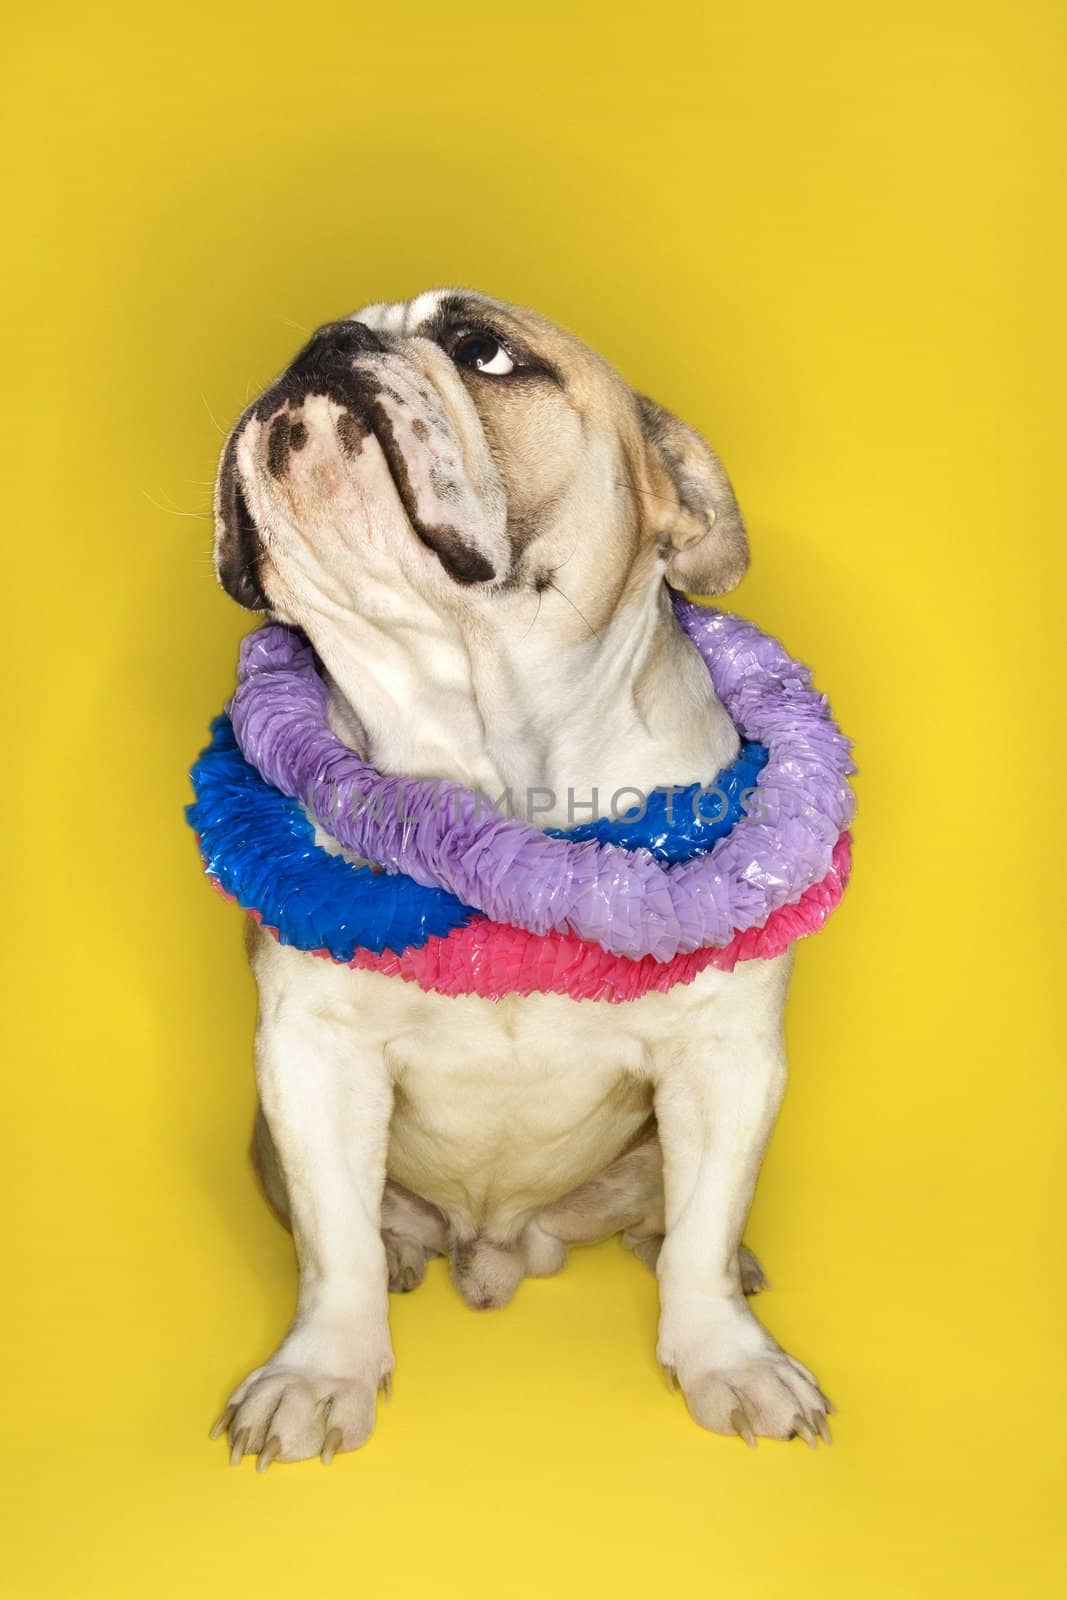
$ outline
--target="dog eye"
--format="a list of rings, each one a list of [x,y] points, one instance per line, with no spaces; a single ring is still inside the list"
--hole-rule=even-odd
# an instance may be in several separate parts
[[[475,369],[487,375],[498,376],[507,375],[515,369],[516,363],[501,343],[488,335],[476,334],[463,337],[452,350],[452,358],[457,364]]]

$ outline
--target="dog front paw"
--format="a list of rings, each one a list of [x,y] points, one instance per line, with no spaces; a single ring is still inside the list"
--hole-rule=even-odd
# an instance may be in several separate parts
[[[830,1444],[828,1416],[834,1410],[812,1374],[780,1348],[743,1305],[728,1317],[715,1317],[699,1338],[691,1334],[683,1340],[661,1341],[660,1361],[680,1384],[691,1416],[701,1426],[716,1433],[739,1436],[752,1447],[759,1436],[782,1440],[800,1437],[813,1448],[820,1438]]]
[[[698,1374],[682,1384],[689,1412],[699,1425],[719,1434],[736,1434],[752,1447],[759,1436],[781,1440],[802,1437],[810,1447],[815,1447],[819,1438],[830,1444],[830,1433],[827,1418],[830,1406],[813,1379],[782,1350],[735,1367],[715,1368]]]
[[[375,1424],[377,1392],[382,1387],[388,1398],[392,1366],[378,1374],[369,1371],[336,1375],[286,1364],[277,1358],[248,1376],[233,1394],[211,1432],[212,1439],[227,1433],[231,1465],[239,1465],[245,1455],[257,1455],[257,1471],[266,1471],[274,1461],[293,1462],[317,1456],[327,1465],[337,1453],[355,1450],[368,1440]]]

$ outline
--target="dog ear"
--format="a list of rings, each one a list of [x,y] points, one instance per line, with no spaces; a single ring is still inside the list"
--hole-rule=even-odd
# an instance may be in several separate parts
[[[672,588],[702,595],[719,595],[736,587],[748,568],[749,552],[743,519],[728,478],[717,455],[698,432],[643,395],[636,396],[643,430],[660,482],[665,474],[668,490],[661,513],[658,502],[654,514],[667,557],[666,579]]]

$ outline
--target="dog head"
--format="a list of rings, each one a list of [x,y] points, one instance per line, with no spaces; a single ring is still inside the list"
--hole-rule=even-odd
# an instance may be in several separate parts
[[[241,604],[307,626],[317,615],[344,612],[396,622],[398,591],[419,604],[485,618],[504,614],[508,596],[557,589],[591,628],[609,615],[632,585],[663,578],[675,588],[715,595],[736,586],[748,564],[742,517],[720,461],[700,435],[653,402],[634,393],[596,353],[542,316],[471,292],[443,290],[402,303],[370,305],[351,318],[321,327],[285,371],[242,416],[224,448],[216,489],[216,567],[222,587]]]

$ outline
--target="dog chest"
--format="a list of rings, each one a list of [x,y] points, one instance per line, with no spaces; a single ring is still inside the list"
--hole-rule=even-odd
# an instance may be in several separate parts
[[[644,1045],[631,1031],[613,1024],[604,1007],[583,1008],[566,1001],[541,1006],[528,1000],[509,1005],[445,1003],[425,1027],[412,1028],[386,1049],[394,1081],[394,1109],[390,1133],[389,1170],[394,1178],[473,1226],[506,1231],[512,1220],[565,1193],[603,1169],[637,1134],[650,1114],[651,1096]]]

